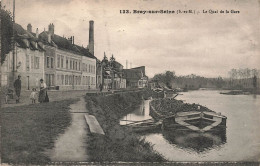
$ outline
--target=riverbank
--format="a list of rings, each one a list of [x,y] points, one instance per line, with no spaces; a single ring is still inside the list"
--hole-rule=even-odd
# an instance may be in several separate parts
[[[140,136],[121,126],[120,126],[119,122],[122,117],[133,110],[134,107],[139,105],[143,97],[143,92],[128,92],[126,93],[112,94],[105,96],[97,95],[99,96],[86,96],[87,108],[90,114],[93,114],[97,119],[103,129],[106,136],[94,134],[88,135],[88,139],[85,141],[89,142],[88,144],[88,154],[90,161],[96,161],[100,162],[109,161],[139,162],[160,162],[165,160],[162,156],[154,151],[152,145],[144,141]]]
[[[54,147],[54,142],[58,135],[64,132],[65,129],[70,125],[71,121],[71,117],[69,111],[69,105],[75,102],[75,99],[68,99],[70,100],[59,101],[47,103],[35,104],[5,108],[1,108],[1,155],[3,163],[18,164],[42,164],[50,162],[50,158],[44,154],[45,149],[50,149]]]

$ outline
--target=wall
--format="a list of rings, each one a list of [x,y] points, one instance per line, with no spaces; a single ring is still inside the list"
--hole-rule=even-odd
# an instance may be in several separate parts
[[[28,89],[37,88],[39,84],[39,80],[44,77],[44,53],[37,50],[24,49],[24,48],[17,47],[16,51],[17,55],[15,61],[16,59],[17,68],[17,72],[15,72],[15,80],[20,73],[21,77],[22,85],[22,89]],[[3,78],[4,78],[2,82],[7,86],[8,82],[12,80],[12,66],[13,60],[12,62],[13,57],[12,52],[11,52],[7,55],[6,60],[2,66],[1,65],[1,69],[3,73]],[[10,83],[11,85],[14,83]]]

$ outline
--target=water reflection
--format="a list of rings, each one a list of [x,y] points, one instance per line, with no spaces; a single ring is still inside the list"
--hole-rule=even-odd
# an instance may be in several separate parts
[[[143,100],[140,106],[137,108],[132,112],[121,119],[120,124],[121,125],[125,125],[131,123],[133,122],[131,121],[140,121],[148,119],[152,119],[151,118],[149,115],[149,104],[150,100]]]
[[[184,149],[192,150],[198,153],[200,153],[204,152],[213,148],[219,147],[224,144],[226,143],[226,130],[223,130],[216,133],[210,132],[203,133],[193,132],[192,131],[188,132],[165,131],[162,131],[163,137],[171,144],[177,145],[176,146],[176,147]]]
[[[171,161],[242,161],[240,160],[249,161],[259,161],[260,151],[260,137],[259,133],[260,129],[260,98],[256,95],[221,95],[219,91],[210,91],[204,90],[202,91],[196,91],[186,92],[176,98],[179,100],[183,100],[188,103],[198,103],[224,115],[227,116],[227,130],[219,133],[206,133],[202,134],[194,133],[181,133],[160,131],[157,133],[146,133],[144,136],[146,141],[147,141],[154,145],[153,148],[167,159]],[[123,118],[125,120],[139,121],[143,120],[150,119],[149,112],[149,100],[145,100],[141,106]],[[126,121],[121,121],[120,124],[126,124]]]

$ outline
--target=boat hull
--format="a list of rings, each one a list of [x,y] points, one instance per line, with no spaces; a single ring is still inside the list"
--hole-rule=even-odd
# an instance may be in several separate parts
[[[164,119],[162,123],[162,128],[165,130],[171,130],[186,131],[205,132],[213,132],[217,133],[218,132],[226,129],[226,117],[212,114],[212,113],[199,112],[197,113],[188,114],[187,112],[185,116],[178,116],[178,115],[170,117]]]

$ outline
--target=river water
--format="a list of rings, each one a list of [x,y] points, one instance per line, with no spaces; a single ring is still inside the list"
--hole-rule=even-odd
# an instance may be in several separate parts
[[[248,95],[225,95],[219,94],[221,91],[213,90],[200,90],[194,91],[184,92],[175,99],[182,100],[187,103],[195,103],[203,105],[211,109],[216,112],[220,112],[227,117],[227,127],[226,131],[219,135],[203,134],[204,135],[193,133],[182,135],[174,135],[174,133],[166,133],[162,131],[157,133],[147,133],[142,136],[149,142],[153,144],[153,149],[161,154],[170,161],[260,161],[260,96]],[[131,120],[136,121],[150,119],[149,112],[149,100],[145,100],[138,109],[136,109],[122,119],[126,120]],[[121,125],[128,123],[125,121],[120,121]]]

